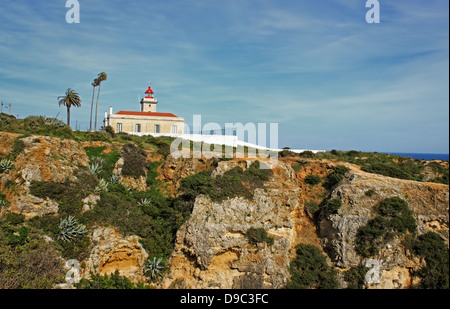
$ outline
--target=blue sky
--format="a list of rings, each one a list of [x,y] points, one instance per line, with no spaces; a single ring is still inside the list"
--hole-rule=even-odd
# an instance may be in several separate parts
[[[379,0],[381,19],[379,24],[366,24],[366,0],[186,0],[130,1],[108,0],[80,0],[80,24],[66,24],[66,0],[33,1],[29,0],[1,0],[0,8],[0,100],[7,104],[11,103],[13,114],[22,118],[31,115],[57,116],[65,122],[66,110],[57,106],[57,99],[69,86],[79,92],[83,102],[82,108],[72,108],[71,119],[72,128],[77,121],[82,129],[88,129],[92,91],[91,83],[98,73],[105,71],[109,77],[102,86],[99,110],[99,122],[110,105],[115,110],[139,110],[139,101],[151,80],[158,101],[158,111],[174,113],[192,123],[193,114],[201,114],[203,122],[232,123],[279,123],[279,146],[304,149],[331,149],[388,152],[412,152],[449,153],[449,2],[445,0]]]

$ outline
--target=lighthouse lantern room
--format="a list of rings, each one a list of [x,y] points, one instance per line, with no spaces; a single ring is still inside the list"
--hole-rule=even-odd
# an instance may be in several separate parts
[[[156,98],[153,97],[154,92],[153,91],[151,88],[151,86],[150,84],[148,88],[145,92],[145,97],[141,100],[140,105],[141,103],[141,111],[144,112],[156,112],[156,104],[158,103]]]

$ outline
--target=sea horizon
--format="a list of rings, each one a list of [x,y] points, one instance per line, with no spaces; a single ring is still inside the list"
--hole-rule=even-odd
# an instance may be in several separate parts
[[[405,157],[409,157],[415,159],[425,160],[429,161],[434,160],[440,160],[449,161],[449,154],[437,153],[410,153],[390,152],[382,152],[380,153],[386,154],[390,154],[397,155]]]

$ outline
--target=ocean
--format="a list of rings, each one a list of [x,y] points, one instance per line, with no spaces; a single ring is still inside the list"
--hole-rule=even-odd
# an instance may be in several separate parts
[[[388,153],[391,154],[407,157],[410,157],[414,159],[423,159],[429,161],[434,159],[435,160],[444,160],[449,161],[449,154],[442,154],[424,153]]]

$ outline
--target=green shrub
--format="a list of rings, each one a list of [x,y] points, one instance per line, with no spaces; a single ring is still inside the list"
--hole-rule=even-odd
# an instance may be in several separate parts
[[[8,154],[7,159],[14,161],[17,157],[18,155],[22,153],[26,146],[24,142],[19,138],[15,139],[11,152]]]
[[[127,144],[123,146],[120,152],[121,157],[123,158],[124,162],[122,169],[122,174],[127,176],[138,177],[146,175],[146,169],[148,165],[147,158],[147,153],[133,144]]]
[[[362,265],[357,265],[359,266],[355,266],[344,272],[344,280],[349,283],[348,284],[348,289],[362,289],[364,286],[366,281],[365,276],[369,268],[366,267]]]
[[[380,247],[396,235],[399,236],[403,235],[408,232],[410,233],[414,233],[417,226],[414,218],[410,210],[406,201],[398,197],[393,197],[382,200],[375,208],[375,210],[378,215],[364,226],[360,227],[357,232],[355,249],[357,253],[363,257],[368,257],[376,255]]]
[[[306,150],[308,151],[304,151],[297,155],[304,158],[314,158],[315,156],[315,155],[312,151]]]
[[[427,232],[427,233],[419,236],[413,246],[415,253],[425,258],[426,265],[416,273],[421,279],[419,287],[427,289],[449,289],[449,250],[444,242],[439,235],[433,232]]]
[[[58,215],[65,216],[71,215],[79,218],[82,208],[82,199],[83,199],[93,192],[98,183],[96,176],[91,174],[86,171],[78,171],[75,175],[79,181],[73,182],[68,180],[63,183],[38,181],[32,181],[30,184],[30,193],[33,195],[44,199],[49,198],[57,202],[59,205]]]
[[[313,201],[309,201],[305,203],[305,205],[307,210],[310,214],[315,215],[320,209],[320,207],[318,203]]]
[[[52,243],[48,243],[41,237],[40,232],[26,226],[14,226],[22,223],[19,217],[13,218],[10,216],[0,218],[0,289],[50,289],[57,283],[63,282],[64,269],[61,260]]]
[[[333,168],[333,172],[329,175],[328,176],[324,184],[324,187],[329,190],[332,190],[338,186],[339,184],[344,178],[345,173],[349,171],[350,170],[346,167],[342,165],[338,165]]]
[[[338,288],[337,275],[336,271],[327,264],[326,257],[321,251],[320,249],[312,245],[306,244],[301,244],[296,247],[296,257],[291,261],[289,269],[291,276],[290,280],[285,288],[292,289],[333,289]]]
[[[250,244],[255,245],[259,243],[265,242],[269,245],[273,245],[274,241],[274,239],[273,238],[268,236],[266,230],[263,228],[251,228],[246,232],[246,236]]]
[[[162,162],[160,161],[156,161],[154,162],[150,162],[150,163],[147,168],[147,176],[146,183],[149,187],[156,184],[158,182],[156,178],[157,178],[158,175],[157,172],[158,167],[161,166]]]
[[[374,256],[378,252],[379,248],[384,242],[384,238],[389,228],[389,221],[381,216],[378,216],[373,219],[369,221],[366,225],[359,228],[357,233],[356,240],[356,244],[355,249],[358,254],[363,257],[367,257]]]
[[[124,276],[121,276],[117,269],[115,272],[109,275],[103,275],[97,274],[90,272],[90,279],[82,278],[79,283],[74,284],[77,289],[140,289],[144,288],[144,283],[134,283]]]
[[[321,183],[322,179],[320,176],[314,175],[307,175],[305,179],[305,183],[310,184],[308,185],[314,186],[320,183]]]
[[[376,192],[372,189],[369,189],[369,190],[365,192],[365,195],[369,197],[372,197],[375,193]]]
[[[241,167],[236,167],[215,178],[211,178],[211,172],[205,171],[184,178],[180,183],[180,189],[188,198],[195,199],[196,195],[203,194],[210,196],[213,201],[221,201],[225,199],[240,196],[248,199],[252,199],[255,188],[261,188],[264,186],[264,182],[268,180],[273,173],[273,171],[269,169],[260,169],[259,161],[254,161],[248,169],[244,171]]]
[[[390,220],[390,226],[396,231],[401,233],[405,233],[406,231],[413,232],[416,230],[417,226],[414,218],[408,206],[407,202],[402,199],[398,197],[391,197],[393,198],[388,198],[380,202],[378,206],[375,210],[380,215]]]
[[[101,192],[101,198],[92,211],[84,214],[83,217],[89,225],[102,225],[106,224],[114,226],[118,228],[120,232],[126,235],[136,235],[140,237],[140,241],[146,251],[166,257],[172,253],[176,236],[176,232],[189,216],[193,206],[190,201],[183,200],[183,197],[173,198],[162,194],[159,190],[151,189],[147,191],[140,192],[127,189],[121,184],[110,184],[108,188],[108,192]],[[147,199],[148,203],[138,203],[144,199]]]
[[[323,210],[328,214],[336,214],[342,205],[342,201],[338,198],[334,198],[334,199],[327,200],[322,207]]]

